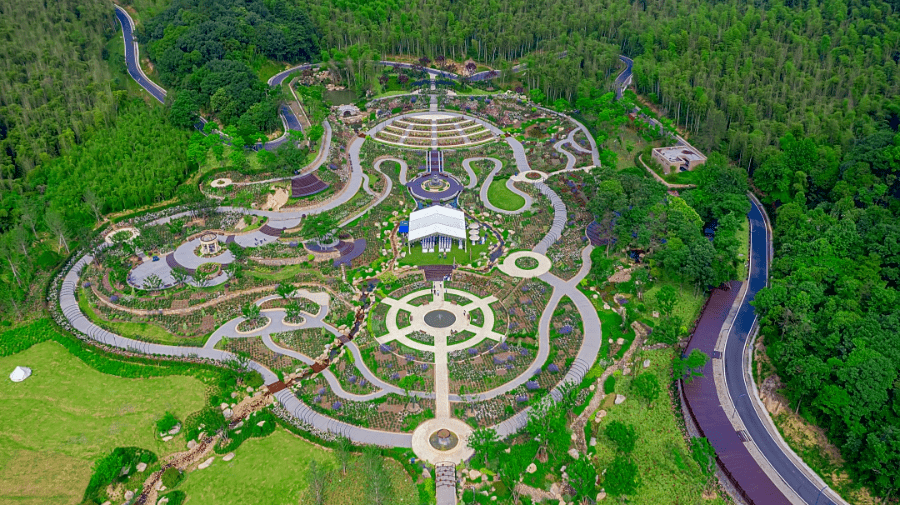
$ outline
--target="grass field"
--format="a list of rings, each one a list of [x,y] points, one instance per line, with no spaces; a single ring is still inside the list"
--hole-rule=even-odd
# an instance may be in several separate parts
[[[506,186],[507,179],[495,179],[491,183],[488,189],[488,199],[492,204],[501,209],[510,211],[514,211],[522,208],[525,204],[524,198],[510,191]]]
[[[147,379],[127,379],[104,374],[89,367],[56,342],[43,342],[17,354],[0,358],[0,371],[7,375],[15,366],[28,366],[34,374],[21,384],[4,379],[0,382],[0,460],[0,503],[36,504],[78,504],[90,477],[92,463],[118,446],[137,446],[151,450],[162,456],[185,448],[181,436],[166,444],[155,438],[154,422],[168,410],[181,419],[203,407],[205,385],[196,379],[181,376]]]
[[[454,260],[458,264],[469,264],[478,260],[482,252],[487,252],[493,241],[492,239],[484,244],[480,244],[474,245],[470,243],[467,244],[467,249],[463,250],[454,245],[446,258],[439,258],[437,253],[433,251],[423,252],[420,244],[413,244],[410,251],[398,261],[401,266],[412,265],[416,266],[421,265],[444,265],[453,264]]]
[[[228,463],[218,460],[209,468],[190,473],[179,489],[185,491],[190,505],[264,503],[272,505],[306,503],[302,498],[306,487],[305,472],[310,461],[315,460],[336,469],[335,459],[332,453],[303,440],[282,429],[277,429],[273,434],[265,438],[248,440],[235,453],[235,458]],[[366,503],[364,493],[366,477],[354,461],[346,476],[340,476],[329,484],[325,502],[330,505],[352,505]],[[396,504],[417,504],[418,496],[416,487],[408,475],[395,460],[385,459],[386,474],[391,481],[397,496]]]
[[[590,436],[596,437],[597,441],[595,461],[598,471],[602,471],[613,460],[615,453],[614,444],[604,435],[605,426],[615,420],[634,426],[638,437],[633,454],[633,458],[639,469],[641,483],[636,494],[628,498],[628,503],[650,505],[684,503],[713,505],[725,503],[721,498],[706,500],[702,496],[704,486],[699,466],[691,457],[689,448],[684,439],[665,388],[671,381],[672,349],[654,350],[636,354],[637,360],[650,359],[652,363],[647,370],[637,366],[637,374],[652,373],[656,375],[663,390],[651,408],[647,407],[646,401],[638,398],[630,388],[634,375],[617,378],[615,392],[627,396],[626,402],[617,406],[605,401],[603,408],[609,413],[600,424],[589,422]]]

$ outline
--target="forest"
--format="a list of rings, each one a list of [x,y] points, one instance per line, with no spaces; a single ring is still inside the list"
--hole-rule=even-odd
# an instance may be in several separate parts
[[[144,45],[162,84],[167,88],[179,90],[176,99],[181,107],[202,111],[203,115],[216,117],[224,125],[237,125],[243,128],[254,127],[262,134],[281,127],[276,111],[281,97],[270,92],[269,87],[257,77],[256,71],[268,61],[307,62],[319,57],[319,49],[317,36],[304,8],[286,0],[271,1],[215,0],[176,0],[139,28],[137,37]]]

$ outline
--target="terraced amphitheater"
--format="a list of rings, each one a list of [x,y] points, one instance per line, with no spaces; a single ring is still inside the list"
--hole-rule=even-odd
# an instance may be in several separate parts
[[[470,146],[496,140],[500,134],[500,130],[482,120],[461,114],[443,113],[413,113],[391,118],[378,127],[374,137],[378,141],[393,145],[415,147],[430,147],[434,148]]]

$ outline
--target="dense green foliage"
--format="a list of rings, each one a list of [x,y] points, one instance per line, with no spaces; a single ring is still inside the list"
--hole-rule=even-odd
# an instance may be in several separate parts
[[[772,264],[770,287],[758,293],[755,303],[770,356],[787,387],[787,395],[804,416],[825,428],[861,481],[872,486],[880,493],[890,493],[900,479],[900,310],[898,306],[900,275],[900,183],[896,176],[900,151],[900,137],[895,132],[881,131],[863,138],[841,158],[834,148],[792,134],[781,140],[785,150],[757,175],[761,186],[773,189],[769,199],[787,202],[776,210],[774,224],[775,259]]]
[[[594,89],[608,89],[620,66],[617,55],[623,53],[634,58],[634,82],[639,92],[662,105],[674,121],[687,127],[703,148],[721,148],[743,166],[759,164],[772,153],[766,149],[797,124],[810,135],[847,148],[855,136],[870,134],[879,121],[900,108],[897,62],[900,58],[900,20],[897,1],[827,0],[804,2],[711,2],[704,0],[681,2],[621,2],[602,0],[579,4],[519,0],[507,2],[431,0],[415,4],[386,0],[349,1],[328,0],[311,7],[325,47],[342,49],[347,55],[375,53],[444,56],[461,61],[468,57],[493,63],[502,70],[512,59],[527,62],[530,69],[522,78],[528,88],[540,88],[550,102],[562,97],[573,103]]]
[[[118,447],[106,456],[100,459],[95,463],[92,474],[84,495],[84,500],[94,498],[96,494],[110,484],[123,477],[122,471],[126,468],[134,472],[134,467],[141,462],[149,464],[154,463],[158,457],[152,452],[136,447]]]
[[[62,0],[49,6],[45,3],[21,1],[0,2],[0,125],[0,187],[4,192],[16,186],[15,180],[36,166],[81,142],[94,131],[108,127],[115,118],[115,96],[110,69],[102,57],[106,41],[114,34],[115,22],[111,5],[105,2],[93,1]],[[6,228],[9,209],[5,197],[0,200],[0,229]]]
[[[248,1],[228,0],[176,0],[141,27],[139,38],[145,45],[163,84],[179,90],[172,107],[184,119],[184,111],[200,109],[217,117],[222,123],[264,132],[281,127],[277,114],[279,95],[258,78],[255,71],[269,59],[279,61],[308,62],[319,56],[316,34],[303,7],[284,0],[265,2],[261,0]]]

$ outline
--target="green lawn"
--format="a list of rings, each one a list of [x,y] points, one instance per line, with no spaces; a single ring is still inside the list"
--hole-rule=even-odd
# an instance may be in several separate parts
[[[101,373],[89,367],[56,342],[43,342],[17,354],[0,358],[0,371],[7,375],[15,366],[28,366],[34,374],[21,384],[4,379],[0,383],[0,460],[0,503],[35,504],[79,504],[90,477],[92,463],[118,446],[137,446],[154,451],[159,457],[184,449],[184,439],[180,436],[165,444],[154,437],[154,422],[168,410],[181,419],[204,406],[205,385],[197,379],[181,376],[144,379],[127,379]]]
[[[653,287],[644,293],[643,298],[649,312],[654,310],[658,310],[656,302],[656,294],[664,285],[669,284],[676,288],[678,296],[673,312],[674,315],[681,317],[684,324],[689,326],[699,315],[701,309],[706,300],[707,293],[701,292],[696,295],[693,286],[689,285],[682,285],[674,282],[664,281],[655,281]]]
[[[504,210],[520,210],[525,204],[525,199],[509,190],[506,186],[506,179],[497,179],[495,178],[488,189],[488,200],[497,207]]]
[[[421,247],[418,243],[412,245],[411,251],[407,253],[405,257],[398,260],[401,266],[411,265],[415,266],[424,265],[442,265],[453,264],[455,259],[456,264],[469,264],[474,262],[481,258],[480,253],[487,252],[490,245],[493,241],[489,241],[482,245],[478,244],[474,245],[469,243],[466,250],[459,249],[455,244],[448,254],[446,258],[439,258],[439,254],[433,251],[423,252]]]
[[[333,453],[299,438],[282,429],[278,429],[271,435],[261,439],[251,439],[243,443],[235,452],[235,458],[227,463],[218,458],[208,469],[191,472],[178,488],[186,492],[190,505],[264,503],[272,505],[306,503],[303,499],[303,492],[306,487],[305,472],[310,461],[315,460],[332,468],[337,467]],[[364,494],[365,477],[354,461],[346,476],[337,475],[337,479],[330,483],[325,501],[328,505],[348,505],[366,502]],[[415,504],[418,500],[417,489],[406,472],[393,460],[385,459],[386,473],[398,495],[395,503]]]
[[[645,370],[638,365],[637,373],[654,373],[663,387],[651,410],[645,401],[638,398],[631,389],[631,381],[635,376],[619,376],[615,388],[616,393],[626,395],[627,401],[619,406],[603,404],[608,413],[601,423],[589,422],[589,435],[597,438],[595,465],[601,473],[613,459],[615,454],[614,444],[604,435],[605,426],[615,420],[634,426],[638,437],[633,456],[639,470],[641,483],[636,494],[628,499],[628,503],[653,505],[666,503],[723,504],[722,499],[706,500],[702,498],[703,486],[699,465],[691,458],[689,448],[683,437],[670,402],[665,386],[670,383],[672,349],[638,352],[637,359],[651,359],[651,366]]]

